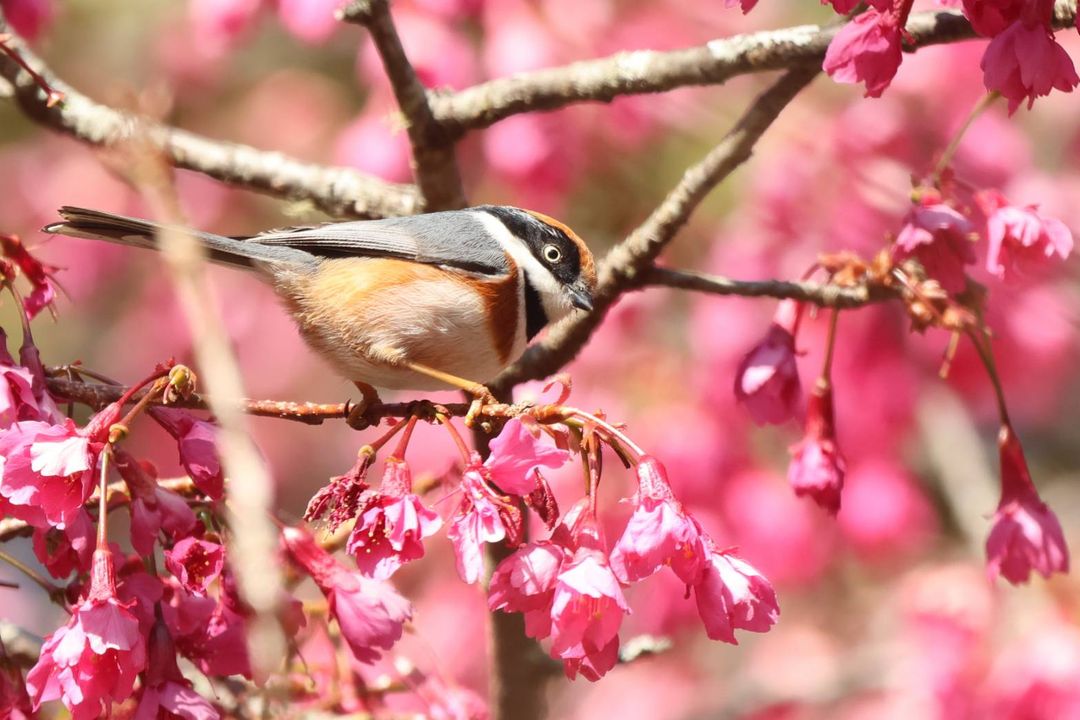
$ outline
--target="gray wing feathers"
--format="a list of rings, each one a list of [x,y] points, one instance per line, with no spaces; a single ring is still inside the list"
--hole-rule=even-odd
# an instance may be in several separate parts
[[[51,224],[42,229],[49,233],[104,240],[144,248],[153,249],[157,247],[157,232],[167,226],[145,220],[77,207],[64,206],[59,211],[65,222]],[[295,265],[305,265],[317,261],[314,256],[302,250],[286,247],[270,246],[182,228],[199,240],[206,250],[211,260],[244,268],[253,268],[259,262],[281,263]]]
[[[297,228],[260,234],[251,239],[258,244],[298,248],[319,256],[379,256],[394,257],[429,264],[446,266],[487,275],[504,275],[510,271],[505,253],[497,241],[491,238],[482,220],[470,212],[453,211],[401,218],[334,223],[308,228]]]

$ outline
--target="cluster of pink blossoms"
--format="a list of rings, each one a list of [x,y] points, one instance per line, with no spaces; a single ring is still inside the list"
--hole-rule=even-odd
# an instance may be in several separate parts
[[[998,92],[1008,100],[1010,113],[1026,100],[1030,109],[1036,97],[1048,95],[1054,89],[1069,93],[1080,81],[1070,57],[1055,38],[1053,26],[1054,0],[962,0],[963,12],[978,35],[991,38],[981,62],[986,90]],[[912,0],[871,0],[870,6],[838,31],[828,49],[824,63],[825,71],[838,82],[851,83],[864,82],[868,97],[879,97],[890,84],[902,61],[901,45],[906,37],[905,27],[913,5]],[[845,15],[853,11],[859,3],[852,0],[829,0],[836,12]]]
[[[978,292],[972,295],[968,268],[977,261],[977,239],[985,238],[985,268],[991,276],[1002,279],[1019,269],[1035,271],[1050,258],[1065,259],[1073,249],[1073,233],[1059,220],[1041,215],[1035,205],[1014,206],[996,189],[981,189],[962,195],[943,182],[948,191],[920,186],[913,194],[913,202],[892,243],[887,260],[902,278],[912,269],[929,283],[922,288],[974,317],[964,303],[977,303]],[[825,367],[804,404],[796,360],[796,337],[803,308],[793,300],[782,301],[763,340],[748,352],[739,366],[735,382],[735,395],[758,424],[781,424],[801,416],[804,423],[804,437],[792,447],[788,478],[797,496],[808,496],[834,516],[840,509],[846,466],[837,438],[830,371],[836,326],[830,334]],[[1069,560],[1058,519],[1041,500],[1030,478],[1022,450],[1007,416],[1002,409],[1000,440],[1002,497],[987,543],[988,568],[992,576],[1002,575],[1012,583],[1025,582],[1033,569],[1045,576],[1068,570]],[[992,363],[992,349],[981,349],[999,397],[999,406],[1004,409],[1004,397]],[[976,330],[973,342],[983,343]]]
[[[624,586],[643,580],[667,565],[693,593],[709,637],[735,643],[734,629],[764,632],[775,623],[779,612],[775,594],[767,579],[728,549],[720,549],[675,497],[662,466],[654,457],[641,456],[636,465],[639,488],[634,498],[635,510],[622,536],[612,548],[607,545],[596,514],[595,498],[582,498],[560,519],[557,504],[539,469],[560,467],[570,458],[570,452],[540,441],[544,434],[513,418],[491,443],[491,454],[485,462],[474,454],[463,470],[457,490],[462,498],[448,522],[447,535],[454,546],[459,576],[470,585],[483,577],[483,544],[503,542],[518,548],[494,570],[489,590],[490,609],[523,613],[529,637],[551,640],[551,656],[563,661],[567,676],[597,680],[617,664],[621,621],[631,611],[623,595]],[[357,515],[346,549],[355,557],[360,580],[349,580],[353,584],[388,577],[405,563],[424,555],[423,540],[439,530],[443,521],[413,493],[408,467],[400,456],[389,457],[379,490],[371,490],[361,478],[369,462],[364,452],[356,469],[339,478],[308,507],[311,520],[325,513],[340,519],[328,498],[351,508]],[[320,579],[341,576],[346,572],[301,531],[286,530],[286,546],[329,596],[334,582]],[[552,531],[548,540],[523,543],[522,503],[533,509]]]

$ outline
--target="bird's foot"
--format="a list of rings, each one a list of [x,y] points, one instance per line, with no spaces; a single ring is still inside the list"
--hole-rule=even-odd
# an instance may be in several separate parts
[[[380,419],[371,412],[381,404],[381,399],[373,386],[360,381],[354,381],[354,384],[361,393],[361,401],[355,404],[347,403],[348,407],[346,421],[349,426],[356,430],[363,430],[378,425]]]

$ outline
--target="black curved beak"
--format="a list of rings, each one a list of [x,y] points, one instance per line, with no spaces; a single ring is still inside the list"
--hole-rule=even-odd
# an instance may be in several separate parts
[[[576,283],[568,287],[572,304],[577,308],[587,312],[593,310],[593,305],[591,292],[582,284]]]

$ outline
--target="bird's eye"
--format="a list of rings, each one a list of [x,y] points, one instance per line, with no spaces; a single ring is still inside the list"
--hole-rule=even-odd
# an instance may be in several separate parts
[[[555,263],[559,261],[562,255],[560,249],[554,245],[550,244],[543,247],[543,254],[545,259],[550,263]]]

